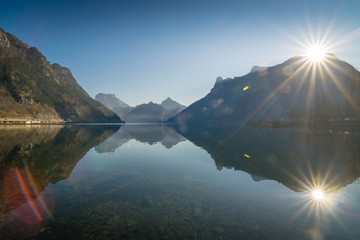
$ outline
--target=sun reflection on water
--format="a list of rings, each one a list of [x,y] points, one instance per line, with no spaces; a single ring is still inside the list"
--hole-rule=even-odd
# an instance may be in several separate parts
[[[336,206],[337,198],[338,198],[336,193],[331,191],[329,187],[329,189],[320,187],[313,187],[306,191],[306,197],[303,199],[305,204],[304,207],[310,207],[310,213],[314,213],[315,212],[318,217],[322,213],[324,214],[330,211],[332,211],[334,206]]]

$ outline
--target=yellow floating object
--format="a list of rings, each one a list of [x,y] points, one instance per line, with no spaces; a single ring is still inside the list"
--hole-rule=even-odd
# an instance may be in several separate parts
[[[248,87],[250,86],[245,86],[243,89],[244,91],[250,88]]]
[[[247,154],[244,154],[245,157],[249,158],[251,157]]]

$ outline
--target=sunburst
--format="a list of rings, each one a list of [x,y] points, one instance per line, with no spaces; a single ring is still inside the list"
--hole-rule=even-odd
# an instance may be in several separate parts
[[[310,45],[306,50],[306,57],[309,61],[314,62],[319,62],[323,61],[327,53],[327,50],[325,46],[318,44],[314,44],[316,45]]]
[[[312,193],[312,195],[314,199],[319,201],[324,199],[325,194],[324,193],[321,189],[315,189]]]
[[[336,36],[331,34],[331,23],[329,27],[323,34],[320,32],[315,36],[311,28],[307,34],[303,34],[303,39],[286,34],[292,39],[301,47],[296,50],[303,56],[293,58],[289,63],[291,70],[288,75],[288,71],[284,71],[286,79],[278,84],[273,90],[256,105],[250,113],[245,116],[246,122],[251,120],[260,111],[266,107],[276,95],[289,85],[293,83],[293,97],[303,101],[304,97],[307,105],[302,120],[307,121],[312,120],[313,108],[317,92],[322,92],[329,100],[328,105],[334,102],[333,95],[329,87],[332,83],[332,89],[337,88],[338,92],[343,95],[346,101],[356,110],[356,102],[351,97],[353,94],[349,88],[345,86],[343,81],[339,77],[339,73],[353,76],[354,72],[348,72],[349,68],[346,69],[341,62],[331,53],[343,43],[340,41],[335,42]],[[316,224],[321,225],[322,221],[330,218],[334,219],[345,229],[337,215],[337,211],[342,211],[335,206],[345,200],[343,193],[339,194],[332,186],[340,176],[332,175],[334,166],[330,163],[326,166],[322,166],[325,171],[324,175],[318,176],[309,163],[308,165],[309,176],[300,170],[298,177],[285,171],[301,188],[302,193],[294,202],[293,206],[299,210],[293,215],[291,221],[297,218],[303,213],[307,213],[307,217],[315,216]],[[233,135],[228,136],[231,138],[237,131],[234,131]],[[316,90],[321,87],[321,91]]]

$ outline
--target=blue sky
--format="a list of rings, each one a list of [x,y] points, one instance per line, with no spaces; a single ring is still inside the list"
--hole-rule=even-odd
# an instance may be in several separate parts
[[[114,93],[122,100],[131,105],[135,105],[151,101],[159,103],[168,96],[183,104],[188,105],[206,95],[213,86],[218,76],[227,77],[241,76],[249,72],[253,65],[271,66],[282,62],[293,56],[304,54],[304,47],[301,43],[323,39],[330,47],[329,51],[356,67],[360,67],[360,1],[243,1],[237,0],[171,1],[144,0],[112,1],[108,0],[96,1],[32,1],[0,0],[0,27],[16,36],[26,43],[36,47],[44,54],[51,63],[58,63],[70,69],[80,85],[93,97],[99,92]]]

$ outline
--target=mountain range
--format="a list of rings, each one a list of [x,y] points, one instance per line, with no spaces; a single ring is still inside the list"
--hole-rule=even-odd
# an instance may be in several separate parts
[[[121,122],[120,118],[110,110],[90,97],[82,87],[77,83],[69,69],[56,64],[52,64],[41,54],[39,50],[24,43],[10,33],[7,33],[0,28],[0,118],[35,119],[45,122],[55,119],[66,120],[78,122]]]
[[[141,104],[137,106],[131,111],[122,118],[128,123],[161,123],[166,121],[173,116],[160,105],[152,102],[150,102],[146,104]]]
[[[324,60],[317,62],[313,62],[304,57],[294,57],[280,64],[270,67],[254,66],[249,73],[244,76],[224,79],[219,76],[209,94],[186,108],[169,97],[160,104],[148,103],[132,107],[122,101],[112,94],[98,94],[95,102],[75,80],[70,70],[56,63],[52,64],[35,47],[31,47],[0,28],[0,121],[7,118],[24,119],[36,119],[46,123],[52,120],[82,122],[122,122],[121,117],[128,122],[167,122],[180,124],[185,129],[201,126],[206,127],[213,127],[217,125],[236,125],[241,126],[248,124],[271,126],[279,122],[299,122],[314,124],[342,120],[352,120],[359,119],[360,111],[360,73],[354,67],[331,54],[327,54]]]
[[[118,98],[113,94],[100,93],[96,95],[95,100],[103,104],[113,111],[120,117],[129,123],[159,123],[164,122],[173,117],[180,112],[186,108],[186,106],[180,104],[169,97],[160,104],[150,102],[146,104],[141,104],[135,107],[130,106]]]
[[[181,128],[185,131],[200,127],[213,127],[218,125],[239,126],[250,123],[264,125],[268,125],[275,122],[294,122],[319,123],[333,121],[339,119],[352,119],[359,118],[360,94],[360,72],[350,65],[331,54],[327,54],[323,61],[314,63],[303,57],[294,57],[281,64],[270,67],[260,67],[256,66],[245,76],[226,79],[218,78],[210,93],[198,101],[192,104],[168,122],[180,124]]]

